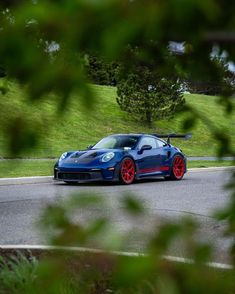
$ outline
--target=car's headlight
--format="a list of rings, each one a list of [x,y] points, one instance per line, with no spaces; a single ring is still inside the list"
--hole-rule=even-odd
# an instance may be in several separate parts
[[[59,161],[64,160],[66,158],[67,154],[67,152],[63,153],[59,159]]]
[[[105,154],[104,154],[101,160],[103,162],[107,162],[111,160],[111,158],[112,160],[115,155],[113,152],[109,152]]]

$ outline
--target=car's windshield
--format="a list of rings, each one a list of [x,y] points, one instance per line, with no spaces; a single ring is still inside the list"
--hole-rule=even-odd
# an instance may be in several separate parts
[[[112,136],[104,138],[95,145],[94,145],[92,149],[132,149],[135,147],[138,140],[138,136],[131,136],[121,135],[119,136]]]

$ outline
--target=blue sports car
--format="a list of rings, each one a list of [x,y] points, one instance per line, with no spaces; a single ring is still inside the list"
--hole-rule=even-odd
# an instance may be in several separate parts
[[[186,158],[180,149],[170,144],[170,138],[183,138],[187,139],[191,137],[191,134],[183,135],[169,134],[171,135],[143,134],[115,134],[104,138],[93,146],[89,146],[85,151],[71,151],[63,153],[54,166],[54,180],[63,181],[67,183],[97,181],[118,181],[124,184],[130,184],[139,179],[157,177],[164,177],[171,180],[181,180],[186,172]],[[166,141],[161,138],[168,138]]]

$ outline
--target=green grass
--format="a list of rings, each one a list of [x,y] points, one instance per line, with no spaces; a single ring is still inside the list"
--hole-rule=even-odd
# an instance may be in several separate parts
[[[53,167],[56,160],[51,159],[45,160],[20,160],[14,159],[16,160],[0,160],[0,178],[5,178],[31,176],[51,176],[53,173]],[[227,166],[231,166],[235,163],[231,161],[188,161],[188,168],[203,167],[212,167]]]
[[[36,280],[37,276],[36,272],[38,267],[38,262],[36,258],[31,255],[30,260],[25,256],[18,251],[17,255],[13,255],[8,258],[4,258],[0,256],[0,293],[34,293],[34,281]]]
[[[0,178],[6,177],[4,178],[31,176],[51,176],[53,173],[53,167],[56,161],[57,160],[19,160],[15,159],[17,160],[0,160]]]
[[[219,160],[215,161],[188,161],[188,165],[187,163],[188,168],[199,168],[216,167],[221,167],[234,166],[234,162],[232,161],[222,161],[224,160],[218,161]]]
[[[67,108],[63,113],[59,113],[56,107],[57,96],[52,95],[46,97],[39,103],[35,100],[30,106],[27,101],[25,91],[14,83],[10,83],[8,93],[0,101],[1,116],[0,117],[0,123],[6,126],[5,132],[0,133],[0,156],[4,157],[8,156],[7,134],[9,131],[7,127],[8,118],[9,114],[17,118],[19,114],[24,117],[28,117],[29,124],[32,129],[37,131],[37,135],[39,142],[38,148],[34,149],[30,152],[26,150],[20,155],[23,157],[58,157],[63,151],[84,149],[87,145],[95,143],[101,138],[107,135],[115,133],[143,132],[150,133],[173,133],[182,132],[182,128],[183,114],[179,114],[174,119],[155,122],[153,127],[149,128],[141,123],[135,121],[126,113],[120,110],[116,102],[116,88],[103,86],[92,86],[92,90],[96,97],[93,107],[90,111],[86,110],[80,96],[75,94],[73,95]],[[235,114],[229,116],[224,114],[223,107],[219,106],[217,97],[201,95],[187,94],[185,96],[187,103],[198,109],[212,121],[217,127],[221,128],[232,136],[235,123]],[[193,135],[192,139],[188,141],[180,140],[173,140],[172,143],[178,146],[185,152],[187,156],[198,156],[215,155],[217,147],[216,141],[212,138],[208,129],[205,125],[199,122],[192,131]],[[235,139],[232,144],[235,148]]]

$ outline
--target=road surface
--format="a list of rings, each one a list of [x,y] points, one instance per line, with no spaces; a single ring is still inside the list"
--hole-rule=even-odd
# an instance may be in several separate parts
[[[144,245],[142,241],[137,238],[135,234],[138,229],[145,232],[153,227],[158,227],[161,223],[169,220],[171,221],[178,222],[182,216],[191,216],[199,222],[200,228],[197,238],[202,241],[210,241],[215,245],[216,253],[215,261],[228,261],[226,252],[231,243],[231,239],[222,238],[222,233],[227,223],[215,220],[213,216],[215,210],[225,207],[229,201],[229,192],[223,188],[229,178],[229,170],[202,170],[188,172],[183,180],[177,182],[160,179],[141,181],[129,186],[124,186],[116,184],[80,184],[71,186],[63,183],[58,182],[54,183],[52,179],[42,180],[40,182],[36,179],[30,183],[12,180],[8,181],[0,181],[0,245],[19,244],[46,244],[47,242],[43,236],[35,226],[45,206],[60,200],[68,198],[70,194],[76,193],[78,198],[80,192],[88,192],[97,193],[104,196],[110,206],[104,210],[98,207],[95,209],[83,210],[78,213],[77,219],[83,219],[91,218],[96,215],[104,214],[112,219],[118,231],[123,232],[130,230],[129,236],[131,241],[127,249],[133,251],[141,251]],[[133,193],[141,202],[148,211],[148,217],[135,220],[123,214],[121,200],[124,193]],[[172,249],[171,254],[180,256],[184,255],[183,248],[177,246]]]

